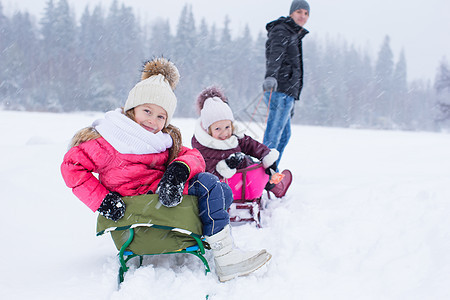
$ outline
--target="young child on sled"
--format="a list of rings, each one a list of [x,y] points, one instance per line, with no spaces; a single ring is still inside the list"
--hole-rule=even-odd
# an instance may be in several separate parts
[[[202,91],[198,97],[196,102],[200,117],[196,123],[194,136],[192,138],[192,147],[198,149],[205,159],[207,171],[216,175],[223,181],[231,181],[237,170],[245,168],[255,164],[251,157],[259,160],[268,175],[266,179],[272,176],[271,180],[263,184],[266,190],[270,190],[276,197],[283,197],[286,193],[292,180],[292,176],[288,170],[284,170],[281,181],[275,179],[279,174],[275,172],[277,168],[276,164],[279,154],[276,149],[270,149],[265,145],[244,134],[244,131],[234,119],[233,113],[223,92],[217,87],[213,86]]]
[[[215,175],[205,172],[205,162],[198,150],[183,147],[179,129],[170,124],[177,104],[177,99],[173,91],[179,80],[179,73],[174,64],[163,58],[157,58],[146,63],[142,75],[142,80],[134,86],[130,92],[123,108],[107,112],[104,118],[94,121],[91,127],[83,129],[74,136],[71,147],[65,156],[61,168],[62,175],[68,187],[72,189],[74,194],[91,209],[114,221],[122,219],[126,208],[121,196],[133,196],[152,193],[159,193],[159,200],[164,206],[173,207],[181,203],[183,194],[194,195],[198,197],[200,218],[203,224],[203,234],[213,251],[217,274],[221,282],[253,272],[267,262],[272,257],[266,250],[254,251],[242,251],[234,248],[227,210],[233,201],[232,193],[228,185],[220,182]],[[92,174],[97,172],[98,178]]]

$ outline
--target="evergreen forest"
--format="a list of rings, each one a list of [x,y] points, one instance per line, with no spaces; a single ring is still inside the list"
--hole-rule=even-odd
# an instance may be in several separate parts
[[[265,50],[266,32],[253,37],[248,27],[234,37],[231,33],[229,17],[225,16],[221,24],[209,24],[204,20],[195,20],[190,3],[184,6],[175,29],[170,27],[169,19],[139,20],[131,7],[116,0],[107,8],[98,5],[91,9],[86,8],[80,18],[76,17],[67,0],[48,0],[45,9],[39,17],[20,10],[9,16],[5,14],[0,0],[0,109],[47,112],[105,111],[122,106],[129,91],[140,79],[141,67],[145,61],[161,55],[176,63],[181,75],[180,82],[175,92],[178,98],[178,107],[174,117],[196,118],[197,114],[194,104],[196,97],[203,88],[215,84],[223,88],[236,115],[243,120],[264,118],[264,104],[260,102],[265,69]],[[351,44],[340,38],[319,39],[312,30],[303,40],[304,64],[304,88],[295,108],[293,123],[306,125],[361,128],[438,131],[448,128],[450,116],[450,68],[446,59],[442,58],[434,80],[407,80],[407,66],[404,51],[393,53],[388,34],[377,50],[377,55],[373,58],[367,50]]]

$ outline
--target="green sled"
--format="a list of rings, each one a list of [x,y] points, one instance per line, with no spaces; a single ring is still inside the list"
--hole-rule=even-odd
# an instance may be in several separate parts
[[[202,224],[198,214],[198,204],[197,197],[188,195],[183,195],[183,200],[179,205],[169,208],[162,205],[159,201],[157,194],[149,194],[122,198],[126,205],[126,211],[124,217],[115,222],[99,215],[97,221],[97,236],[110,232],[116,247],[119,251],[119,261],[121,265],[119,272],[119,285],[123,280],[124,274],[128,269],[126,262],[131,258],[140,255],[142,263],[142,255],[148,255],[182,253],[188,253],[193,254],[201,259],[205,266],[206,273],[210,271],[209,266],[206,260],[203,256],[205,253],[204,245],[201,239],[202,233]]]

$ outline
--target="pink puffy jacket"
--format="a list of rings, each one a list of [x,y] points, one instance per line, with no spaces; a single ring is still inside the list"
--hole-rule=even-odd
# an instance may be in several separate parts
[[[67,186],[73,189],[73,193],[93,211],[97,210],[105,196],[111,191],[116,192],[123,196],[132,196],[145,194],[149,191],[155,192],[166,168],[165,164],[168,159],[168,149],[164,152],[155,154],[121,154],[110,145],[103,137],[88,141],[70,149],[65,155],[61,168],[62,175]],[[206,169],[203,157],[198,150],[182,147],[180,154],[174,161],[180,161],[186,163],[190,169],[189,179]],[[183,193],[187,194],[188,185],[186,185]],[[99,178],[95,177],[93,173],[97,173]]]

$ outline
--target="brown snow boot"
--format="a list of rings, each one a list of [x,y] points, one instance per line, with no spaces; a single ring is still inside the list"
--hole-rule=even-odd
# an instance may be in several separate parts
[[[270,190],[277,198],[281,198],[281,197],[285,196],[286,193],[292,182],[292,173],[287,169],[281,172],[284,176],[282,180],[271,189]]]

